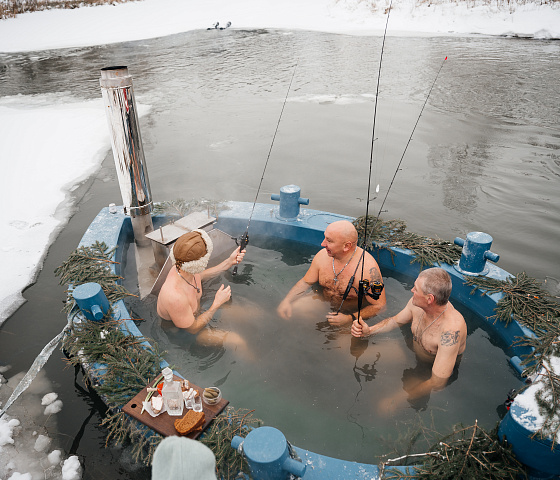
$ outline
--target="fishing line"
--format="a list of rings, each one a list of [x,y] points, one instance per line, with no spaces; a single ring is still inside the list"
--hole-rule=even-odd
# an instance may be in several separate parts
[[[372,232],[373,232],[381,213],[395,179],[408,148],[421,117],[428,100],[434,87],[441,70],[444,64],[448,57],[446,56],[442,62],[434,80],[427,95],[417,119],[411,134],[408,139],[406,146],[400,159],[389,186],[374,223],[372,230],[368,236],[367,240],[369,241]],[[365,233],[367,233],[367,216],[366,219],[365,228]]]
[[[366,205],[366,216],[364,228],[364,241],[362,254],[345,292],[343,298],[342,302],[337,312],[339,312],[350,291],[353,287],[354,278],[361,261],[362,267],[362,272],[361,279],[358,291],[358,318],[360,314],[363,296],[367,295],[377,300],[383,289],[383,283],[370,285],[368,280],[363,278],[364,272],[364,264],[365,248],[368,244],[378,222],[384,206],[406,153],[426,105],[444,64],[448,57],[446,55],[440,66],[426,97],[416,121],[394,173],[391,181],[372,227],[371,232],[368,233],[367,227],[368,219],[369,195],[371,180],[371,176],[368,185],[368,201]],[[372,154],[373,152],[373,137],[372,139]],[[370,160],[370,173],[371,171],[371,158]]]
[[[277,124],[270,147],[259,184],[252,207],[247,226],[245,231],[241,238],[239,245],[240,245],[240,252],[244,249],[249,242],[248,232],[256,204],[259,192],[261,188],[265,173],[270,157],[274,143],[279,127],[283,113],[291,88],[295,74],[298,65],[298,61],[296,63],[283,104]],[[235,275],[237,274],[238,263],[237,261],[232,273]]]

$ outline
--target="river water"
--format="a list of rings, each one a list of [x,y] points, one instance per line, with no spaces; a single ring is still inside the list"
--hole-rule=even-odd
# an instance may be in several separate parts
[[[137,102],[153,106],[150,114],[141,120],[141,130],[154,200],[206,198],[253,201],[292,76],[293,80],[258,199],[265,202],[285,184],[298,184],[312,208],[355,216],[365,213],[374,106],[381,38],[264,30],[228,31],[198,31],[156,39],[96,47],[4,55],[0,72],[0,95],[58,93],[84,99],[100,98],[99,70],[106,66],[127,65],[134,79]],[[381,72],[372,167],[372,189],[380,185],[379,197],[370,205],[370,214],[378,211],[433,82],[441,69],[385,204],[384,218],[402,218],[413,232],[451,240],[472,231],[484,231],[494,237],[492,250],[501,256],[498,265],[512,273],[526,271],[558,293],[560,213],[558,181],[560,177],[560,42],[476,37],[388,38],[386,42]],[[99,171],[73,193],[75,214],[53,244],[37,282],[23,294],[29,300],[0,328],[1,361],[17,372],[28,369],[39,350],[61,330],[66,320],[60,312],[64,292],[51,272],[74,250],[88,224],[105,204],[121,201],[110,151]],[[135,471],[124,451],[104,448],[99,409],[56,352],[44,369],[65,405],[50,428],[55,441],[67,452],[79,454],[85,466],[84,478],[150,478],[146,470]]]

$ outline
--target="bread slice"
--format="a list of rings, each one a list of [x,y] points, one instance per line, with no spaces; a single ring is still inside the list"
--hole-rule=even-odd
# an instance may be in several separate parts
[[[205,421],[205,416],[204,412],[196,412],[193,410],[188,410],[186,414],[183,418],[175,420],[174,424],[175,428],[180,435],[187,435],[196,431],[201,431]]]

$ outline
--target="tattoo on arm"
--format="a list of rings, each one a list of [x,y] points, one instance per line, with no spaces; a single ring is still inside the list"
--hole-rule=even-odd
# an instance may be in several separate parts
[[[374,267],[373,266],[370,270],[370,276],[371,282],[383,283],[383,280],[381,275],[379,271]]]
[[[459,335],[459,331],[446,331],[441,334],[441,345],[444,346],[450,346],[454,345],[458,343]]]

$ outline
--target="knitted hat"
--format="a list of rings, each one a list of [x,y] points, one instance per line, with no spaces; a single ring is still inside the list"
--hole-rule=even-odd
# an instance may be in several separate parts
[[[209,236],[205,231],[197,229],[183,235],[176,241],[171,250],[170,255],[172,261],[177,268],[189,273],[194,274],[199,273],[205,270],[211,255],[213,248],[213,243]]]
[[[216,461],[213,452],[206,446],[198,441],[182,437],[172,435],[165,438],[158,446],[155,451],[152,464],[152,473],[151,480],[218,480],[215,473],[216,465]]]

